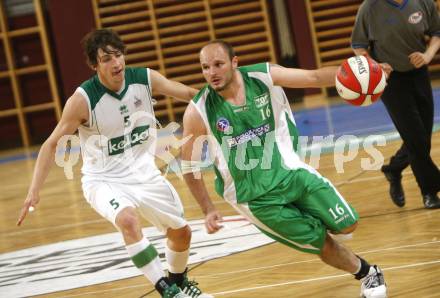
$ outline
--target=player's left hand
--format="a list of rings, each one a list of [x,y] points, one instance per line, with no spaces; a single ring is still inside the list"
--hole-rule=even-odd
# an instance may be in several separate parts
[[[431,59],[427,54],[419,52],[414,52],[408,56],[410,60],[411,63],[417,68],[419,68],[430,63]]]
[[[40,199],[38,193],[28,193],[28,194],[23,204],[23,206],[20,212],[20,214],[16,224],[18,226],[20,226],[23,221],[28,213],[28,212],[32,212],[37,204],[39,203]]]
[[[222,228],[224,227],[218,223],[223,220],[219,211],[215,210],[212,210],[206,214],[205,221],[205,226],[209,235],[216,232]]]

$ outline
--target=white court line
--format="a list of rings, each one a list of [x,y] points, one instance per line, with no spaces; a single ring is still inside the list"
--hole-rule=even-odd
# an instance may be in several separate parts
[[[93,224],[94,223],[104,222],[107,220],[105,219],[97,219],[99,220],[95,220],[83,221],[79,223],[66,224],[62,225],[48,227],[40,228],[33,228],[14,232],[6,233],[2,233],[3,237],[8,236],[22,235],[22,234],[38,232],[50,230],[62,229],[67,228],[75,227],[83,225]]]
[[[303,263],[320,262],[322,261],[318,258],[313,259],[279,264],[274,265],[250,268],[242,270],[232,271],[214,274],[203,275],[203,278],[206,278],[219,276],[232,274],[248,272],[253,271],[270,269],[280,267],[299,264]],[[440,239],[439,241],[433,241],[414,244],[405,245],[387,248],[378,249],[366,251],[358,252],[356,253],[364,255],[379,252],[402,249],[407,248],[415,247],[432,244],[436,244],[440,243]]]
[[[114,288],[106,290],[95,291],[82,293],[81,294],[67,295],[63,295],[59,297],[66,297],[64,298],[70,297],[89,296],[89,295],[106,293],[108,292],[112,292],[122,290],[131,289],[136,288],[145,287],[146,284],[142,284],[130,286],[129,286]]]
[[[238,289],[234,290],[212,293],[211,294],[215,296],[216,295],[218,296],[242,292],[251,291],[268,288],[283,286],[287,285],[300,284],[311,282],[340,278],[341,277],[351,276],[351,274],[345,273],[343,274],[327,276],[316,278],[301,280],[292,281],[281,283],[267,285],[255,287]],[[423,266],[427,265],[431,265],[440,263],[440,260],[433,260],[435,261],[416,263],[410,264],[385,268],[380,268],[384,271],[390,271],[400,269],[404,269]],[[62,297],[75,297],[100,293],[111,292],[128,289],[143,287],[146,285],[141,283],[140,285],[136,285],[116,288],[112,289],[99,291],[89,292],[79,294],[64,296]]]
[[[302,280],[291,281],[282,283],[272,284],[261,286],[246,288],[239,289],[221,292],[213,293],[211,295],[218,296],[230,294],[257,290],[288,285],[299,284],[307,283],[312,282],[338,278],[342,277],[351,276],[351,274],[346,273],[344,274],[334,275],[308,279]],[[403,269],[428,265],[431,265],[440,263],[440,260],[434,260],[434,261],[418,263],[404,265],[385,268],[380,268],[384,271],[389,271],[399,269]]]
[[[339,186],[361,182],[377,180],[385,180],[385,177],[382,175],[378,175],[380,176],[374,176],[362,178],[357,178],[350,180],[346,180],[338,182],[332,183],[336,186]],[[402,176],[408,176],[412,175],[412,172],[410,171],[408,172],[404,172],[403,171]],[[365,172],[360,172],[363,173]]]
[[[264,288],[275,287],[284,285],[295,284],[331,279],[347,276],[351,276],[351,274],[346,273],[337,275],[328,276],[311,279],[296,281],[287,282],[279,284],[275,284],[252,288],[248,288],[215,293],[212,295],[223,295],[227,294],[254,290]],[[192,276],[195,278],[203,278],[229,274],[242,273],[242,272],[269,269],[288,265],[304,263],[309,262],[316,262],[320,261],[318,258],[314,259],[296,262],[253,268],[245,270],[233,271],[222,273],[209,275],[197,276]],[[145,287],[145,283],[131,286],[121,287],[99,291],[87,292],[79,294],[64,296],[62,297],[75,297],[103,293],[135,288]],[[439,241],[433,241],[414,244],[400,246],[361,252],[358,254],[366,254],[399,249],[404,248],[421,246],[425,245],[434,244],[440,243],[440,239]],[[383,271],[401,269],[433,264],[440,263],[440,260],[436,260],[434,261],[410,264],[399,266],[395,266],[383,269],[381,268]]]

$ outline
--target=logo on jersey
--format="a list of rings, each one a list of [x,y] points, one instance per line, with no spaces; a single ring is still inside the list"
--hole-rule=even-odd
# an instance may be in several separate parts
[[[234,108],[234,113],[245,112],[249,110],[249,107],[247,106],[241,106],[243,107]]]
[[[144,142],[148,139],[149,135],[149,130],[148,132],[149,125],[144,126],[140,126],[133,129],[131,133],[123,136],[113,138],[108,141],[108,145],[109,155],[116,155],[124,152],[128,148],[133,147]]]
[[[229,130],[230,124],[227,118],[222,117],[217,120],[216,127],[218,131],[225,132]]]
[[[254,98],[254,101],[257,108],[260,108],[267,105],[269,102],[269,95],[267,92]]]
[[[423,13],[420,11],[414,13],[409,16],[408,21],[411,24],[416,24],[420,23],[420,22],[423,18]]]
[[[136,97],[135,98],[134,104],[135,108],[136,108],[140,107],[142,104],[142,102],[140,98]]]
[[[265,124],[259,127],[250,129],[239,135],[228,139],[226,140],[228,144],[229,148],[235,147],[239,145],[247,142],[257,137],[260,137],[264,135],[270,131],[270,126],[269,124]]]
[[[129,112],[128,109],[129,108],[125,105],[121,105],[119,109],[121,114],[121,115],[125,114]]]

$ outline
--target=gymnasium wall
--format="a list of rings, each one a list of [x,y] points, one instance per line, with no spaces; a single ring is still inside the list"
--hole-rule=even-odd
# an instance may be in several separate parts
[[[265,61],[309,69],[327,65],[338,65],[341,60],[352,55],[349,40],[356,10],[362,0],[283,0],[284,9],[287,14],[287,28],[291,33],[290,43],[294,55],[286,58],[282,53],[281,31],[286,30],[279,21],[280,17],[276,12],[275,2],[266,0],[153,0],[5,0],[0,3],[1,12],[0,45],[0,140],[0,149],[33,145],[38,144],[48,136],[60,115],[60,108],[79,84],[94,73],[86,66],[80,43],[82,37],[94,27],[110,27],[119,32],[128,46],[127,65],[147,66],[160,71],[168,77],[196,87],[204,85],[198,63],[197,54],[201,45],[213,38],[224,38],[235,46],[243,64]],[[163,121],[179,121],[186,105],[164,97],[157,97],[156,112]],[[328,95],[334,95],[331,89],[309,89],[305,90],[289,90],[288,95],[292,102],[301,102],[318,95],[325,99],[317,103],[326,103]],[[437,56],[429,68],[435,78],[440,70],[440,61]],[[6,5],[14,2],[16,11],[11,14]],[[35,7],[41,7],[42,23],[37,16]]]

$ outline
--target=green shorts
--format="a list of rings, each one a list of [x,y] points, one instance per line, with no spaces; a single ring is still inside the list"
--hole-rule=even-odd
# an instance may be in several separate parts
[[[279,185],[265,195],[243,204],[237,206],[263,233],[280,242],[298,250],[310,253],[319,254],[324,244],[327,231],[336,233],[356,223],[359,217],[357,213],[344,199],[330,182],[313,169],[297,169]]]

